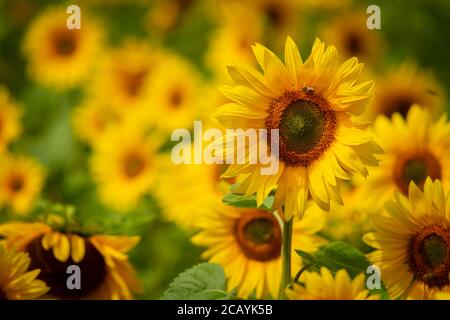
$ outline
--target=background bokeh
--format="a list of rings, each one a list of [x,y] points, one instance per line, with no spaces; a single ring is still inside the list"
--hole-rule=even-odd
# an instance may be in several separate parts
[[[185,0],[153,0],[143,1],[95,0],[87,1],[0,0],[0,86],[7,88],[11,96],[23,109],[22,124],[24,133],[9,147],[12,154],[27,154],[38,160],[47,170],[45,185],[40,197],[47,202],[68,204],[75,207],[78,219],[85,225],[112,234],[138,234],[142,236],[141,243],[131,252],[131,262],[136,268],[145,288],[141,298],[159,298],[172,279],[183,270],[200,261],[201,249],[192,245],[189,238],[194,231],[179,227],[161,214],[161,205],[151,193],[142,198],[137,207],[124,214],[99,201],[97,186],[90,174],[89,163],[92,151],[90,146],[81,140],[73,130],[72,112],[88,94],[84,83],[61,91],[42,84],[30,77],[28,70],[29,59],[22,49],[25,34],[29,31],[30,23],[50,6],[80,5],[83,15],[87,13],[99,21],[106,38],[101,49],[105,53],[119,47],[128,39],[139,39],[155,48],[184,57],[200,75],[203,86],[199,96],[201,106],[212,111],[216,102],[210,95],[211,88],[228,81],[224,76],[225,65],[229,59],[240,59],[240,53],[233,49],[235,39],[230,36],[229,40],[220,32],[230,24],[235,36],[247,33],[253,35],[263,44],[280,55],[287,35],[292,35],[298,44],[303,57],[307,57],[315,36],[339,46],[339,34],[357,18],[357,14],[364,15],[368,5],[375,4],[381,7],[381,30],[368,30],[360,24],[361,37],[369,42],[357,42],[355,46],[367,46],[367,56],[360,59],[367,65],[370,75],[380,81],[389,70],[394,70],[405,61],[413,62],[419,69],[432,74],[440,90],[442,107],[450,109],[446,103],[445,92],[450,92],[450,65],[448,61],[450,30],[448,23],[450,16],[450,2],[445,0],[347,1],[287,1],[251,0],[247,1]],[[161,154],[170,150],[168,133],[157,136],[162,144]],[[0,221],[10,220],[13,214],[3,207],[0,212]],[[250,56],[252,40],[243,50]],[[239,8],[231,13],[227,9],[237,4]],[[220,37],[225,38],[221,44],[216,43]],[[101,53],[96,63],[101,63]]]

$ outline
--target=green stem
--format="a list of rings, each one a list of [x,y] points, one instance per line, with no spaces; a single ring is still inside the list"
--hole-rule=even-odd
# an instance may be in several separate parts
[[[291,281],[291,256],[292,234],[293,220],[292,218],[288,221],[284,221],[283,224],[282,249],[282,272],[280,285],[279,292],[279,299],[282,300],[286,299],[285,289],[287,288]]]

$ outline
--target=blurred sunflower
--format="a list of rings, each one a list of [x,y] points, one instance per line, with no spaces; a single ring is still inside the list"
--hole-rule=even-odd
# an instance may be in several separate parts
[[[89,85],[88,92],[94,97],[100,97],[125,115],[137,112],[141,113],[149,110],[149,90],[153,72],[159,60],[159,54],[142,41],[128,39],[119,47],[108,52],[100,63],[97,72]]]
[[[236,191],[248,195],[256,193],[257,202],[260,206],[269,193],[277,186],[274,208],[285,206],[285,219],[289,220],[293,214],[303,215],[309,195],[324,210],[329,211],[330,200],[342,204],[339,186],[342,180],[347,180],[356,173],[366,176],[368,172],[366,166],[377,166],[378,162],[374,155],[383,152],[364,129],[368,125],[356,117],[364,111],[364,104],[371,96],[373,89],[373,82],[358,82],[358,76],[363,68],[354,57],[339,66],[336,48],[332,46],[326,47],[318,38],[313,46],[311,55],[304,63],[294,42],[289,37],[286,42],[285,55],[285,66],[272,52],[257,43],[253,48],[256,58],[264,71],[264,75],[249,66],[241,65],[228,67],[230,74],[237,85],[222,87],[222,93],[236,103],[229,103],[218,108],[211,116],[227,127],[247,129],[248,128],[279,129],[279,156],[280,160],[278,173],[271,175],[260,175],[261,163],[231,164],[223,176],[228,178],[240,173],[249,174]],[[259,139],[258,144],[270,144],[270,136],[266,139]]]
[[[432,115],[440,115],[443,110],[444,100],[444,95],[439,85],[431,74],[418,70],[414,64],[408,62],[402,64],[397,70],[389,73],[384,77],[381,77],[377,82],[377,89],[372,103],[368,105],[367,115],[373,118],[380,114],[385,115],[389,117],[396,112],[405,117],[409,110],[413,104],[418,104],[428,109]]]
[[[34,223],[10,222],[0,226],[0,235],[5,236],[8,247],[14,247],[18,250],[27,252],[31,260],[31,268],[38,268],[42,270],[38,278],[46,282],[51,289],[48,294],[48,298],[69,299],[131,299],[132,293],[139,290],[138,283],[134,276],[134,271],[128,260],[127,253],[139,242],[139,237],[96,235],[85,236],[79,233],[69,233],[57,230],[46,224],[38,222]],[[66,283],[68,276],[66,272],[69,265],[76,265],[82,270],[81,289],[77,290],[68,289]]]
[[[150,123],[156,128],[165,133],[171,133],[173,129],[182,128],[188,128],[192,127],[193,121],[198,118],[200,111],[200,103],[199,99],[200,87],[200,77],[195,69],[190,65],[188,61],[179,56],[172,54],[168,54],[162,60],[158,66],[154,71],[154,77],[158,80],[153,82],[149,91],[149,100],[147,103],[151,105],[152,111],[148,112]]]
[[[13,249],[7,250],[4,245],[0,244],[0,300],[27,300],[36,299],[47,293],[49,289],[43,281],[35,279],[40,274],[40,270],[35,270],[29,271],[30,259],[27,253],[18,253]]]
[[[450,192],[445,192],[439,180],[426,179],[423,193],[412,181],[409,187],[409,199],[397,192],[394,201],[389,201],[385,203],[386,214],[371,215],[371,221],[375,231],[364,235],[364,241],[377,250],[367,255],[370,261],[380,267],[384,283],[391,298],[408,297],[426,299],[433,296],[436,292],[449,291],[450,253]]]
[[[205,55],[205,63],[212,72],[217,81],[230,81],[225,66],[231,63],[241,62],[254,65],[254,60],[249,48],[254,42],[261,42],[263,31],[263,24],[260,15],[247,3],[239,3],[233,2],[223,6],[223,13],[219,21],[223,21],[216,31],[212,33],[211,39]]]
[[[305,272],[302,276],[303,285],[299,284],[294,284],[292,289],[287,289],[287,297],[291,300],[379,300],[379,295],[370,295],[368,290],[365,287],[365,275],[361,273],[352,280],[345,269],[342,269],[337,272],[335,276],[327,269],[322,267],[320,273],[310,272]]]
[[[18,137],[21,132],[21,125],[20,121],[21,111],[17,105],[10,99],[8,91],[4,87],[0,87],[0,154],[5,151],[9,143]]]
[[[110,131],[101,138],[96,144],[90,165],[94,181],[98,184],[100,198],[107,205],[122,211],[127,211],[136,207],[141,197],[147,193],[154,182],[156,168],[155,153],[157,146],[152,139],[143,128],[134,125],[131,123],[116,128]]]
[[[193,243],[207,248],[202,257],[223,266],[228,279],[228,286],[230,290],[236,288],[238,296],[245,298],[254,292],[257,298],[277,297],[278,293],[281,274],[281,250],[282,232],[279,221],[273,213],[257,209],[240,209],[233,207],[223,206],[214,213],[200,216],[198,224],[202,230],[192,238]],[[304,251],[313,252],[327,242],[316,234],[325,226],[325,217],[322,213],[310,212],[300,221],[294,219],[292,244],[293,242],[293,270],[298,270],[301,266],[301,260],[294,252],[294,248],[300,248]]]
[[[208,213],[220,204],[224,195],[234,181],[230,180],[220,179],[220,175],[227,169],[225,165],[188,164],[184,165],[177,165],[172,162],[170,156],[166,155],[161,155],[158,159],[158,171],[156,180],[154,194],[160,205],[164,216],[169,220],[174,222],[187,229],[195,227],[201,216]],[[176,194],[173,190],[177,190]]]
[[[84,14],[81,29],[68,29],[66,25],[66,21],[68,17],[65,7],[50,7],[32,22],[24,39],[23,50],[28,60],[28,68],[31,77],[41,84],[59,89],[66,89],[77,85],[87,78],[101,50],[102,31],[98,25],[89,18],[87,14]]]
[[[365,198],[379,207],[388,199],[392,197],[395,191],[399,191],[406,195],[410,181],[414,181],[421,189],[426,178],[440,179],[445,186],[450,186],[450,125],[445,114],[435,123],[429,112],[416,104],[410,110],[405,119],[399,114],[394,114],[391,120],[384,116],[379,116],[374,123],[373,128],[376,138],[385,151],[381,158],[380,166],[372,169],[365,185]]]
[[[183,17],[190,8],[195,4],[196,0],[156,0],[147,15],[147,19],[149,27],[152,32],[159,31],[160,33],[164,33],[172,30],[177,27],[180,23]]]
[[[72,121],[74,129],[78,137],[88,144],[93,145],[107,132],[112,128],[123,123],[124,119],[124,115],[110,105],[105,98],[97,97],[92,97],[85,100],[82,105],[78,106],[73,112],[72,117]]]
[[[4,155],[0,157],[0,207],[6,206],[12,208],[15,212],[23,214],[28,213],[32,206],[43,185],[45,173],[43,167],[33,159],[23,156]]]
[[[376,61],[380,54],[382,47],[381,39],[376,30],[371,30],[367,28],[366,23],[367,17],[366,12],[360,11],[347,13],[339,17],[330,23],[326,24],[321,32],[328,43],[335,45],[339,52],[347,59],[353,57],[357,57],[365,63],[373,63]]]

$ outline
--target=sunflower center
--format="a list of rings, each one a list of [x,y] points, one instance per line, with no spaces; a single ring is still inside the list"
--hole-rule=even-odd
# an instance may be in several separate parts
[[[130,96],[134,97],[139,95],[145,79],[149,71],[145,70],[141,70],[139,71],[126,73],[123,75],[124,81],[124,85],[127,92]]]
[[[273,101],[269,107],[266,125],[266,129],[279,129],[280,137],[280,159],[291,165],[300,165],[307,166],[313,161],[319,158],[330,145],[334,139],[336,127],[336,117],[335,112],[331,109],[326,101],[311,88],[305,88],[308,90],[286,92],[283,96]]]
[[[181,104],[183,100],[183,96],[180,90],[178,89],[174,89],[170,95],[170,104],[174,109],[178,108]]]
[[[281,229],[278,222],[272,213],[261,210],[250,210],[242,214],[235,226],[235,233],[238,243],[244,254],[247,258],[259,261],[267,261],[278,258],[281,252]]]
[[[8,186],[12,193],[17,193],[21,191],[23,189],[24,185],[24,181],[22,177],[17,175],[13,175],[10,179],[8,183]]]
[[[284,21],[284,15],[281,7],[276,3],[273,3],[268,5],[265,9],[266,14],[269,19],[270,23],[275,26],[278,27],[282,25]]]
[[[63,30],[65,31],[57,32],[55,35],[55,45],[54,43],[56,53],[61,56],[69,56],[73,54],[75,52],[76,48],[76,38],[75,31],[69,31]]]
[[[405,97],[398,97],[386,104],[383,114],[389,117],[391,117],[395,112],[399,113],[404,117],[406,117],[409,110],[411,106],[414,102],[411,98]]]
[[[0,289],[0,301],[4,301],[9,299],[7,297],[6,295],[3,291],[3,290]]]
[[[442,287],[449,284],[450,260],[450,232],[446,226],[439,224],[434,224],[425,227],[412,237],[410,241],[409,251],[408,255],[409,265],[416,278],[424,282],[431,287]]]
[[[61,262],[56,259],[53,254],[52,249],[46,250],[42,247],[41,242],[42,236],[34,240],[28,245],[27,250],[31,258],[30,270],[35,269],[42,269],[38,278],[43,281],[51,288],[49,294],[60,298],[73,299],[79,299],[85,297],[96,290],[100,286],[104,280],[106,275],[106,265],[104,259],[98,250],[88,241],[84,241],[85,245],[85,257],[81,262],[76,263],[70,258],[65,262]],[[70,290],[67,286],[67,277],[68,279],[67,268],[71,265],[77,265],[81,271],[81,289],[76,289]]]
[[[145,168],[145,162],[140,155],[132,153],[126,157],[124,164],[124,171],[125,173],[128,178],[134,178],[140,174]]]
[[[353,56],[356,56],[360,54],[363,48],[362,41],[360,37],[356,34],[351,34],[347,37],[346,42],[346,44],[348,52]]]
[[[408,194],[409,183],[412,181],[421,188],[422,188],[427,177],[431,177],[433,179],[441,179],[441,165],[435,156],[427,151],[422,152],[399,157],[394,168],[394,179],[398,187],[404,194]]]

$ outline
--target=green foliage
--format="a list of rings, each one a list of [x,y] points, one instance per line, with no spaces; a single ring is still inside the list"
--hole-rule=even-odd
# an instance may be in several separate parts
[[[273,196],[270,196],[266,198],[266,199],[260,207],[257,206],[256,198],[255,195],[246,196],[233,193],[229,193],[224,196],[224,197],[222,201],[226,204],[232,206],[242,208],[256,208],[265,210],[270,211],[272,211],[272,206],[274,198]]]
[[[227,300],[232,298],[234,292],[226,292],[226,281],[225,274],[222,267],[220,265],[211,263],[201,263],[181,273],[170,285],[168,290],[164,294],[161,299],[164,300],[177,300],[181,299],[190,300]]]

